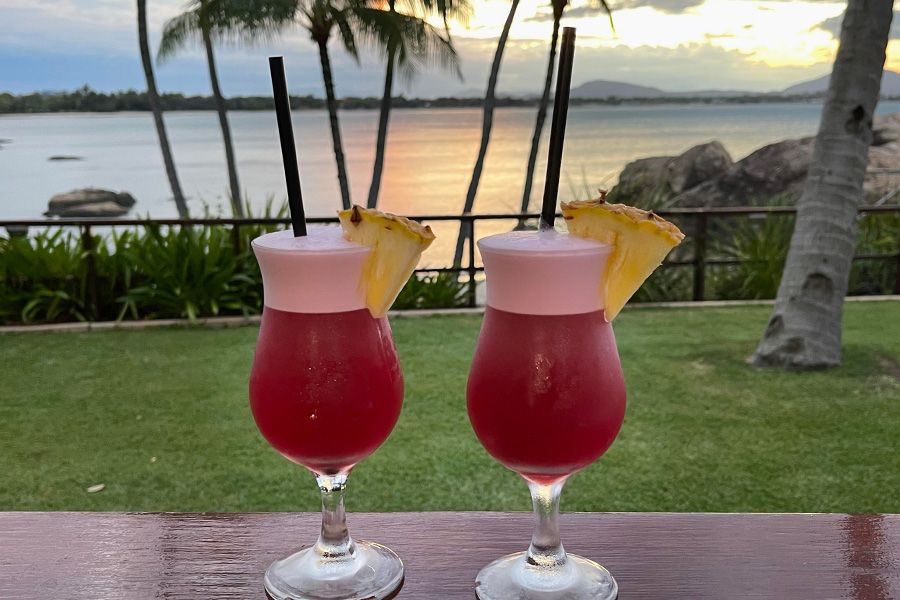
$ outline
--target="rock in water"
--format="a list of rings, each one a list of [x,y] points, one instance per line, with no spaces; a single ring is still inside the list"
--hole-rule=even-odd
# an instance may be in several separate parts
[[[136,201],[130,193],[93,188],[86,188],[52,196],[49,202],[48,209],[44,214],[48,216],[73,217],[117,217],[127,214]]]
[[[733,165],[731,157],[720,142],[715,141],[695,146],[678,156],[652,157],[628,163],[620,175],[619,182],[610,192],[609,199],[613,202],[623,202],[646,208],[657,208],[670,202],[674,197],[704,181],[727,172]]]

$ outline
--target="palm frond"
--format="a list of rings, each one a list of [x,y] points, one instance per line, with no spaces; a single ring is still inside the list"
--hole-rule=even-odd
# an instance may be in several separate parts
[[[201,40],[203,28],[208,28],[211,37],[217,42],[244,46],[262,43],[273,40],[285,28],[294,21],[298,7],[297,0],[191,0],[182,14],[170,20],[165,26],[159,54],[160,59],[168,58],[187,44]]]
[[[600,7],[604,9],[608,16],[611,29],[615,34],[615,27],[613,19],[613,13],[611,8],[606,0],[592,0]]]
[[[216,41],[239,46],[251,46],[272,41],[287,27],[294,22],[298,8],[297,0],[201,0],[204,6],[204,19],[209,25],[211,34]]]
[[[337,28],[341,38],[345,51],[353,57],[355,61],[359,62],[359,55],[353,21],[355,12],[360,8],[355,6],[347,7],[338,7],[328,2],[330,7],[331,21]]]
[[[178,51],[189,44],[200,41],[203,33],[200,26],[199,11],[195,10],[190,10],[171,19],[165,23],[160,44],[157,55],[157,61],[163,62],[174,55]]]
[[[399,3],[406,7],[405,13],[410,14],[419,14],[420,11],[427,15],[432,14],[440,16],[444,22],[446,31],[448,19],[453,19],[462,24],[467,25],[472,14],[473,10],[470,0],[398,0]]]
[[[461,78],[458,56],[450,40],[443,37],[438,30],[422,18],[396,12],[392,12],[366,7],[358,7],[353,11],[361,37],[372,45],[392,50],[403,78],[410,81],[420,69],[437,66],[452,72]]]

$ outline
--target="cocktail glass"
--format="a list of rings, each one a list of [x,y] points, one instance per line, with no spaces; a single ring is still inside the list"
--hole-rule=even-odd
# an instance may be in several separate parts
[[[558,523],[560,494],[567,477],[598,459],[612,445],[625,415],[625,388],[612,327],[605,317],[600,285],[611,246],[549,230],[534,232],[516,232],[483,238],[478,243],[484,262],[487,280],[487,306],[467,386],[468,412],[474,431],[486,450],[500,463],[523,476],[530,490],[537,522],[529,550],[498,559],[481,570],[476,579],[476,595],[482,600],[605,600],[617,597],[617,584],[607,569],[586,558],[566,553],[561,543]]]
[[[274,600],[349,600],[389,598],[401,585],[404,571],[402,562],[393,551],[376,543],[353,540],[348,533],[342,500],[350,470],[386,440],[399,417],[403,395],[403,381],[387,317],[373,318],[366,305],[360,282],[363,265],[372,249],[344,239],[338,227],[310,227],[307,237],[295,237],[286,231],[262,235],[252,245],[262,271],[265,303],[249,388],[251,410],[260,432],[279,453],[312,472],[320,489],[322,502],[322,527],[316,543],[270,565],[265,575],[265,590]]]

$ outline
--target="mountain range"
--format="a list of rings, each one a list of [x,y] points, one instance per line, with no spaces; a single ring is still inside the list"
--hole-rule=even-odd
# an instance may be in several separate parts
[[[616,81],[598,80],[589,81],[572,88],[570,94],[572,98],[590,99],[621,98],[647,99],[652,98],[718,98],[742,96],[794,96],[823,94],[827,89],[831,74],[825,76],[793,85],[783,90],[765,93],[731,90],[704,90],[673,92],[651,87]],[[900,73],[884,70],[881,92],[882,96],[900,96]]]

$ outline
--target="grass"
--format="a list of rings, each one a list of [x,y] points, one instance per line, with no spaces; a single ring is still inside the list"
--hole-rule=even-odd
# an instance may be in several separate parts
[[[662,511],[781,511],[900,512],[900,302],[853,303],[846,307],[844,366],[832,371],[800,374],[756,370],[743,363],[766,323],[768,307],[627,310],[617,319],[616,330],[629,390],[628,414],[620,437],[605,457],[571,479],[563,496],[563,510]],[[317,509],[317,494],[310,476],[269,449],[256,431],[247,406],[246,383],[257,329],[249,327],[228,330],[184,329],[0,336],[0,510],[268,511]],[[394,320],[393,326],[407,381],[406,403],[398,427],[382,448],[354,470],[348,501],[352,511],[411,510],[526,510],[529,505],[524,484],[484,453],[468,426],[464,398],[465,379],[480,320],[476,315]],[[101,493],[87,494],[86,487],[102,482],[106,487]]]

